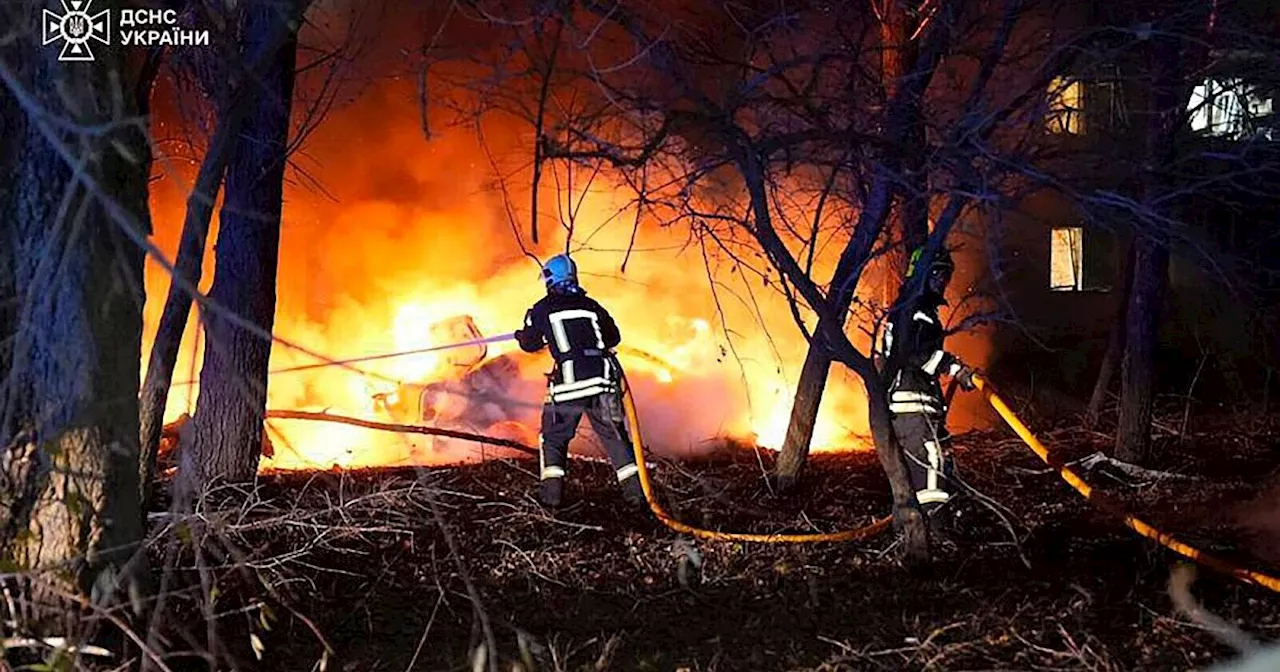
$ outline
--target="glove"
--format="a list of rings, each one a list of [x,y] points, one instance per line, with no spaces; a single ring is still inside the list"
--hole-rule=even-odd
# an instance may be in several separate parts
[[[969,367],[961,364],[953,377],[965,391],[972,391],[976,389],[976,385],[973,379],[975,372]]]
[[[536,352],[542,348],[541,338],[537,332],[529,326],[516,331],[512,334],[521,349],[526,352]]]

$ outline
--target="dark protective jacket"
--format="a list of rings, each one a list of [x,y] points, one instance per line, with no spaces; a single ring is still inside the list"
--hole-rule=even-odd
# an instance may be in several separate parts
[[[524,326],[514,334],[522,350],[533,353],[548,345],[556,366],[550,376],[549,399],[554,402],[569,401],[616,390],[617,372],[608,351],[620,344],[620,333],[614,320],[605,309],[579,289],[572,293],[551,292],[527,311]]]
[[[926,291],[923,295],[900,306],[892,312],[884,333],[882,354],[886,359],[885,373],[889,383],[889,410],[896,415],[915,413],[942,415],[946,412],[939,376],[944,373],[955,375],[962,366],[958,358],[944,350],[943,344],[945,333],[937,310],[946,301],[935,293]]]

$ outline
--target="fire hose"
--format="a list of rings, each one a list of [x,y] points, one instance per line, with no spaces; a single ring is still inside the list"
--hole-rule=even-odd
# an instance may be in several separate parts
[[[1245,582],[1255,584],[1276,592],[1280,592],[1280,579],[1261,572],[1243,568],[1187,544],[1160,530],[1131,514],[1123,512],[1117,512],[1125,525],[1139,534],[1187,558]],[[1048,450],[1002,399],[991,388],[984,378],[974,374],[974,384],[991,406],[1037,456],[1048,465],[1057,470],[1058,474],[1082,496],[1093,503],[1094,490],[1080,475],[1068,466],[1055,462]]]
[[[648,506],[657,519],[673,531],[708,540],[771,543],[801,543],[855,541],[875,535],[889,527],[892,517],[882,517],[858,528],[829,533],[783,534],[726,532],[700,528],[680,521],[665,510],[657,500],[645,457],[643,436],[631,388],[623,368],[618,364],[621,386],[619,391],[627,423],[634,435],[632,444],[643,492]],[[1280,578],[1242,567],[1189,545],[1129,513],[1114,511],[1130,529],[1187,558],[1242,581],[1280,592]],[[1056,462],[1043,444],[994,391],[984,377],[975,374],[972,378],[974,384],[991,406],[1037,456],[1053,469],[1084,498],[1100,508],[1113,509],[1094,500],[1094,490],[1080,475],[1068,466]],[[513,339],[514,333],[411,351],[295,367],[273,372],[282,373],[321,367],[404,356]],[[277,417],[292,417],[296,419],[322,419],[305,417],[312,414],[274,412]],[[501,445],[532,450],[515,442],[502,441]],[[457,438],[484,439],[459,432]],[[392,429],[390,425],[382,427],[367,423],[371,429]],[[947,395],[949,399],[954,391],[954,382]]]
[[[643,440],[632,394],[623,371],[622,378],[624,406],[628,421],[635,434],[633,447],[645,497],[654,515],[671,530],[709,540],[775,543],[798,543],[858,540],[878,533],[888,527],[892,518],[884,517],[857,529],[825,534],[757,534],[722,532],[693,527],[672,517],[656,500],[643,453]],[[1121,513],[1123,523],[1132,530],[1187,558],[1243,581],[1280,593],[1280,579],[1258,571],[1243,568],[1182,542],[1131,514]],[[1082,477],[1068,466],[1055,463],[1048,450],[1002,399],[992,389],[985,379],[975,374],[972,379],[977,389],[983,393],[985,399],[1033,452],[1051,467],[1055,468],[1061,477],[1087,500],[1093,501],[1093,489]]]
[[[892,521],[891,517],[883,517],[858,528],[830,533],[780,534],[728,532],[700,528],[678,520],[663,508],[656,498],[644,453],[644,443],[633,395],[624,370],[615,360],[615,366],[620,373],[621,387],[620,393],[627,422],[634,434],[631,441],[642,488],[647,504],[656,518],[671,530],[703,539],[718,541],[736,541],[766,543],[801,543],[854,541],[875,535],[887,528]]]

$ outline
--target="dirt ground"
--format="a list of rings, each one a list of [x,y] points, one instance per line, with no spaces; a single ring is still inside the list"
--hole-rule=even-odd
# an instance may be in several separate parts
[[[212,519],[248,558],[254,573],[278,593],[266,599],[241,572],[226,573],[227,605],[275,604],[272,629],[260,629],[251,609],[227,606],[221,634],[250,661],[246,630],[257,630],[265,647],[262,670],[318,670],[322,634],[334,651],[327,670],[471,670],[468,652],[485,636],[476,602],[504,659],[501,669],[578,670],[1061,670],[1198,669],[1232,654],[1210,634],[1174,610],[1166,587],[1177,557],[1140,538],[1080,499],[1007,431],[957,436],[956,454],[967,482],[1014,513],[1016,537],[990,513],[977,514],[970,531],[942,549],[932,569],[911,574],[899,566],[892,532],[854,544],[773,545],[691,542],[621,505],[608,465],[581,461],[571,464],[571,502],[553,518],[532,500],[536,461],[510,458],[465,467],[280,474],[264,477],[253,503]],[[1140,482],[1096,472],[1090,479],[1151,520],[1203,547],[1263,570],[1280,571],[1276,528],[1280,434],[1261,422],[1250,428],[1225,419],[1189,436],[1160,435],[1164,470],[1201,477]],[[814,458],[802,491],[784,499],[773,495],[764,476],[772,455],[741,449],[695,462],[659,463],[654,472],[663,498],[681,519],[711,528],[764,532],[834,530],[863,524],[888,510],[888,487],[873,453],[820,454]],[[1205,607],[1264,641],[1280,636],[1280,595],[1203,570],[1192,588]],[[1108,445],[1107,437],[1068,427],[1044,435],[1047,444],[1071,460]]]

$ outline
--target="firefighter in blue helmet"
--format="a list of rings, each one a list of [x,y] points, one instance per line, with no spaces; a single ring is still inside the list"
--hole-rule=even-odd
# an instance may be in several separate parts
[[[526,313],[524,325],[515,335],[522,350],[534,353],[548,346],[555,362],[541,416],[539,500],[548,507],[559,506],[562,499],[569,443],[574,436],[583,414],[587,416],[614,466],[617,479],[629,504],[639,505],[645,502],[637,467],[625,426],[619,391],[619,370],[612,351],[620,342],[620,333],[614,320],[602,306],[587,295],[578,282],[576,265],[568,255],[558,255],[545,262],[541,273],[548,293]]]
[[[946,426],[946,404],[939,379],[943,375],[949,375],[965,390],[974,390],[973,371],[955,356],[944,349],[945,334],[937,309],[947,303],[943,295],[955,268],[950,255],[945,249],[938,251],[928,268],[922,268],[920,247],[912,254],[906,280],[897,306],[890,313],[881,351],[886,360],[885,372],[889,385],[889,405],[894,432],[906,455],[909,477],[917,499],[927,516],[934,513],[952,498],[955,491],[954,462],[949,450],[950,436]],[[927,273],[922,289],[914,289],[912,281],[918,273]]]

